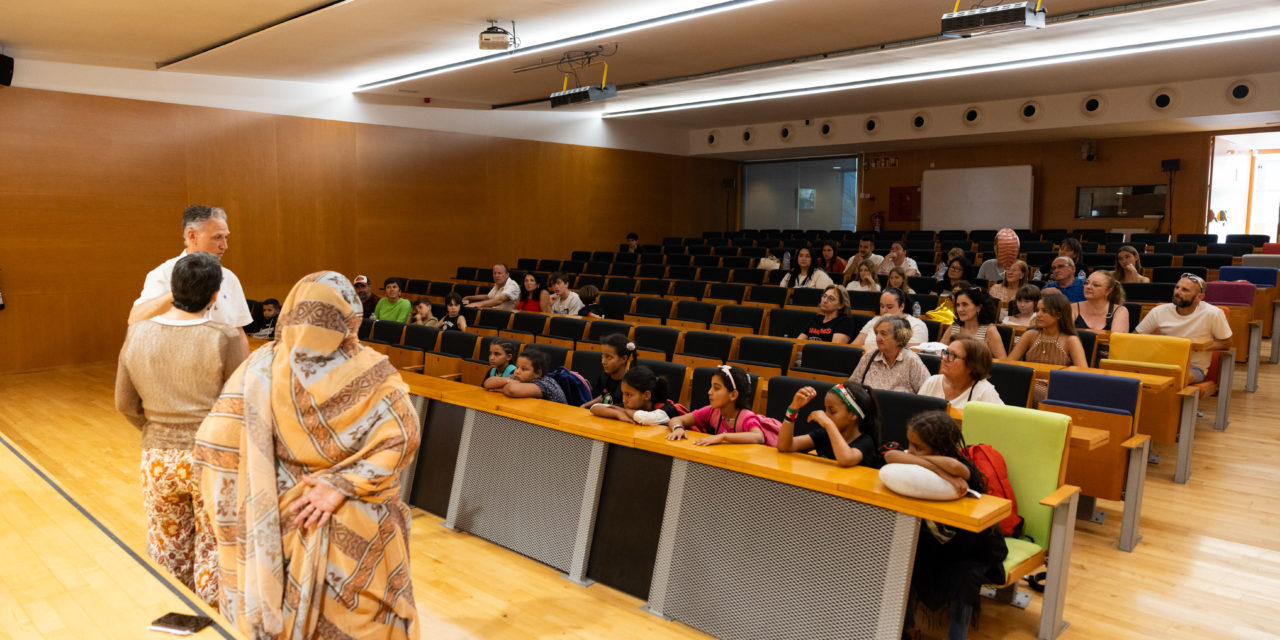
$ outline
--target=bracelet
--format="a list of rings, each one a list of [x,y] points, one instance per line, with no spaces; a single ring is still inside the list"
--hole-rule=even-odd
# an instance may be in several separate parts
[[[798,415],[798,410],[788,407],[785,413],[785,421],[793,421]]]

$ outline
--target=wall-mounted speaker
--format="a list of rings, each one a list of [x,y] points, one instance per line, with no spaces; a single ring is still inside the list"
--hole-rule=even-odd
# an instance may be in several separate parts
[[[1170,159],[1162,160],[1161,163],[1162,171],[1169,172],[1176,172],[1180,170],[1180,159]]]
[[[7,86],[11,86],[14,69],[14,60],[12,57],[0,54],[0,85]]]

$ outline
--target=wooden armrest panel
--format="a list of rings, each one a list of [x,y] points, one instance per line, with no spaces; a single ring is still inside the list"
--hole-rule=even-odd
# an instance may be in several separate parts
[[[1052,493],[1039,502],[1041,505],[1055,508],[1059,506],[1075,495],[1079,493],[1079,488],[1073,485],[1066,485],[1064,484]]]
[[[1149,435],[1145,434],[1137,434],[1122,442],[1121,446],[1127,449],[1133,449],[1138,448],[1151,439]]]

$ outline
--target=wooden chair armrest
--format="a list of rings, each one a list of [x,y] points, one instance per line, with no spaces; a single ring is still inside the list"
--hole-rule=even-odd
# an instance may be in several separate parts
[[[1143,434],[1137,434],[1120,443],[1122,447],[1128,449],[1135,449],[1140,447],[1147,441],[1151,439],[1149,435]]]
[[[1186,386],[1178,391],[1178,395],[1183,396],[1188,396],[1197,395],[1199,392],[1198,388],[1194,386]]]
[[[1080,491],[1079,487],[1072,485],[1063,485],[1039,502],[1040,505],[1056,508],[1064,503]]]
[[[418,364],[416,365],[411,365],[403,367],[400,369],[407,371],[422,373],[426,364]]]
[[[454,373],[450,374],[447,374],[439,376],[440,378],[448,380],[460,381],[461,377],[461,373]]]

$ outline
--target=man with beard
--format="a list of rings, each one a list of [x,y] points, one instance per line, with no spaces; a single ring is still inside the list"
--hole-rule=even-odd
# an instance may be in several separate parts
[[[1225,314],[1213,305],[1202,303],[1205,292],[1205,281],[1197,275],[1183,273],[1175,288],[1172,303],[1163,304],[1152,309],[1137,326],[1135,333],[1183,337],[1195,341],[1214,340],[1208,351],[1192,351],[1190,358],[1190,374],[1194,383],[1202,382],[1211,362],[1209,350],[1230,349],[1232,333]]]

